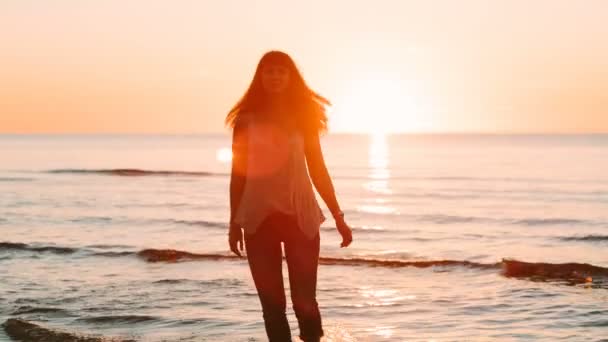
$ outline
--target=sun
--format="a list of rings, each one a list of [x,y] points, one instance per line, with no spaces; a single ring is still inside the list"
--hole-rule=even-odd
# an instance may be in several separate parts
[[[226,147],[222,147],[216,151],[216,159],[221,163],[227,163],[231,162],[232,158],[232,152],[230,148]]]
[[[329,112],[331,129],[336,131],[374,134],[374,135],[405,132],[419,132],[429,130],[429,119],[414,92],[409,85],[397,79],[385,78],[366,78],[358,81],[354,81],[346,87],[334,103]]]

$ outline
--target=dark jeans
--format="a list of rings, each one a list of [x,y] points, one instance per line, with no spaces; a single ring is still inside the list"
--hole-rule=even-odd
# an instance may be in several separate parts
[[[269,216],[261,225],[253,235],[244,237],[249,265],[262,307],[267,336],[271,342],[282,342],[291,341],[291,334],[286,315],[286,302],[282,271],[282,254],[281,243],[283,241],[288,269],[292,303],[298,321],[300,332],[300,338],[306,341],[319,341],[323,333],[320,313],[316,299],[316,286],[320,239],[318,233],[314,239],[308,239],[298,227],[295,218],[278,213]]]

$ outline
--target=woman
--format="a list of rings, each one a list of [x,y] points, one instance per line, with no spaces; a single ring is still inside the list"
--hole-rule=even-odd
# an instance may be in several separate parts
[[[286,303],[282,272],[282,241],[288,268],[292,302],[299,326],[301,339],[305,341],[319,341],[323,333],[321,318],[316,299],[316,288],[319,251],[319,227],[325,218],[316,200],[311,181],[331,212],[342,239],[341,247],[347,247],[352,241],[352,231],[346,223],[335,195],[333,185],[325,165],[318,134],[326,129],[325,107],[329,102],[308,88],[291,58],[283,52],[272,51],[265,54],[260,61],[251,84],[243,97],[228,114],[226,122],[233,130],[233,158],[230,187],[230,216],[229,243],[231,251],[240,256],[244,242],[252,276],[261,302],[266,331],[270,341],[292,341],[286,314]]]

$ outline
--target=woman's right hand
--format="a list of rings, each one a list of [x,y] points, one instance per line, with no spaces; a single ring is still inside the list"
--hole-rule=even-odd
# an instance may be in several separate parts
[[[231,222],[229,229],[229,242],[230,250],[238,256],[242,257],[241,253],[244,249],[244,239],[243,232],[240,226]]]

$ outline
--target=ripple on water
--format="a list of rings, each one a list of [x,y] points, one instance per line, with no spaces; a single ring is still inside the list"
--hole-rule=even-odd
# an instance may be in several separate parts
[[[66,315],[66,316],[70,315],[68,311],[64,309],[55,307],[40,307],[25,305],[27,306],[21,306],[14,310],[11,314],[12,315],[35,314],[44,314],[48,315],[52,314],[53,315],[57,314]]]
[[[76,320],[92,324],[106,324],[110,325],[131,324],[143,323],[152,322],[157,322],[162,320],[161,318],[153,316],[145,315],[104,315],[106,316],[101,316],[81,317]]]

